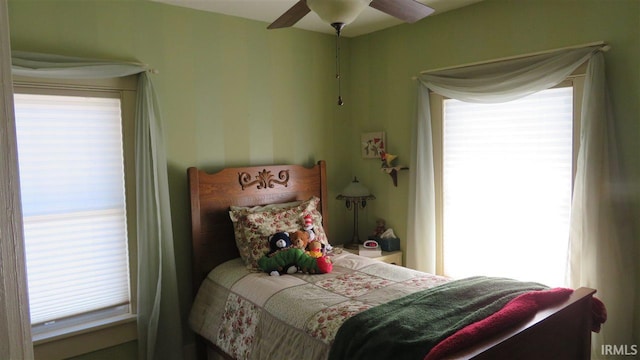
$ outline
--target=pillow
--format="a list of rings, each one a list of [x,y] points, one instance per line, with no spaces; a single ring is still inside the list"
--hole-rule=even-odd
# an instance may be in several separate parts
[[[257,206],[250,207],[234,206],[230,206],[229,214],[234,230],[234,237],[242,259],[246,262],[248,257],[246,249],[241,248],[238,244],[242,243],[242,224],[238,222],[244,218],[247,214],[261,212],[274,209],[285,209],[300,205],[303,201],[291,201],[293,202],[280,203]]]
[[[269,237],[276,232],[302,230],[304,226],[304,216],[307,214],[311,215],[313,225],[317,240],[321,241],[324,245],[329,245],[326,235],[322,226],[322,216],[318,209],[320,199],[316,197],[312,198],[299,204],[299,205],[287,208],[275,208],[259,212],[254,212],[248,213],[238,219],[238,227],[241,228],[240,233],[240,237],[236,239],[236,243],[241,256],[249,269],[259,270],[257,261],[269,251]]]

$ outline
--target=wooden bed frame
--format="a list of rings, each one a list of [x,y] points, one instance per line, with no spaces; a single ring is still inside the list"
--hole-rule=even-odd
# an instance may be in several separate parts
[[[320,198],[325,232],[329,235],[328,228],[326,164],[321,161],[309,168],[298,165],[276,165],[228,168],[212,174],[193,167],[188,169],[191,207],[193,254],[193,289],[195,293],[206,276],[215,266],[240,256],[235,244],[233,227],[228,214],[230,206],[252,206],[287,202],[297,200],[306,200],[313,196]],[[503,358],[522,359],[590,359],[591,343],[591,317],[593,289],[579,288],[563,303],[539,313],[528,322],[463,351],[456,355],[454,359],[499,359]],[[205,339],[198,336],[199,357],[204,358],[204,343],[226,358],[230,358]]]

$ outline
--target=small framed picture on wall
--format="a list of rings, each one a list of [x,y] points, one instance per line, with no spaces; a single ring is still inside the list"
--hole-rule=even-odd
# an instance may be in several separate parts
[[[379,159],[381,151],[385,151],[386,147],[386,143],[385,132],[371,132],[367,133],[363,133],[361,136],[361,152],[363,158],[377,158]]]

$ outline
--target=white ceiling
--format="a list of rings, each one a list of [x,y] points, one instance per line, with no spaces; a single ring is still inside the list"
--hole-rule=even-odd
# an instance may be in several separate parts
[[[276,19],[299,0],[150,0],[163,3],[200,10],[240,17],[265,22],[265,27]],[[342,31],[342,36],[353,37],[391,27],[402,23],[402,21],[390,16],[368,6],[354,22],[346,26]],[[483,0],[418,0],[435,10],[432,16],[451,10],[463,7]],[[292,27],[325,33],[334,34],[335,30],[329,25],[321,21],[315,13],[311,12]],[[286,31],[286,28],[269,30],[272,31]],[[425,21],[427,18],[419,21]]]

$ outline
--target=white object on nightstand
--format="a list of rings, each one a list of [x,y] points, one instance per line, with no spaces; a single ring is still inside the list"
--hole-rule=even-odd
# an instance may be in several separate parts
[[[381,251],[380,247],[372,248],[367,248],[362,245],[359,245],[359,249],[352,252],[356,253],[361,256],[370,257],[378,257],[382,255],[382,251]]]
[[[383,262],[396,265],[403,266],[402,253],[401,249],[400,250],[388,252],[386,251],[381,251],[381,255],[377,256],[366,256],[369,258],[375,259]],[[358,255],[359,250],[353,249],[343,248],[343,250]],[[365,255],[360,255],[363,256]]]

